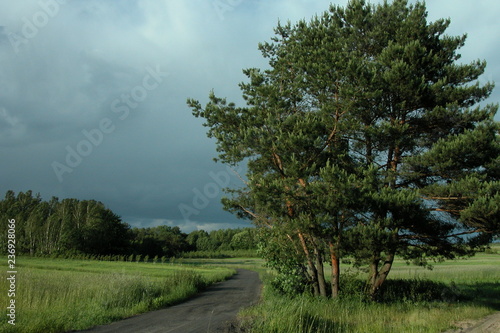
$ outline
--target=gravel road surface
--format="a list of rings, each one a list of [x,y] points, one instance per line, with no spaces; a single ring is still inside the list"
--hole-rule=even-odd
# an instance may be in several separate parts
[[[261,283],[257,272],[242,269],[238,269],[236,274],[228,280],[213,285],[198,295],[182,303],[164,309],[146,313],[107,325],[100,326],[82,332],[107,333],[115,332],[126,333],[170,333],[225,332],[230,322],[234,321],[240,309],[255,304],[258,300],[260,295]]]

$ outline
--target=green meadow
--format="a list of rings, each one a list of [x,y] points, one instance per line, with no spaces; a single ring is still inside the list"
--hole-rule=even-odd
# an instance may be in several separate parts
[[[376,303],[365,299],[362,295],[365,273],[347,264],[342,265],[343,276],[342,285],[343,296],[339,299],[320,299],[306,295],[291,297],[277,293],[270,284],[275,274],[265,267],[263,260],[254,258],[205,258],[181,259],[174,263],[117,262],[17,257],[16,303],[16,326],[8,325],[4,319],[0,326],[0,332],[61,332],[84,329],[155,309],[163,308],[181,301],[200,291],[209,284],[226,279],[233,274],[235,268],[257,269],[264,284],[261,302],[256,306],[243,310],[240,315],[244,331],[257,333],[276,332],[304,333],[331,332],[443,332],[465,321],[477,319],[500,310],[500,245],[495,245],[488,252],[476,254],[473,258],[435,263],[432,270],[408,264],[399,259],[390,274],[381,301]],[[7,290],[7,279],[0,280],[0,290]],[[8,301],[2,296],[1,306],[5,309]]]
[[[235,273],[233,269],[216,267],[190,266],[167,263],[117,262],[17,257],[16,294],[16,317],[15,326],[8,324],[6,319],[1,319],[0,332],[66,332],[72,330],[81,330],[97,325],[107,323],[141,313],[165,307],[179,302],[195,294],[208,285],[228,278]],[[4,294],[9,289],[5,277],[0,282],[0,289]],[[9,299],[2,294],[1,305],[3,309],[7,308]],[[7,263],[7,258],[0,257],[3,262]]]

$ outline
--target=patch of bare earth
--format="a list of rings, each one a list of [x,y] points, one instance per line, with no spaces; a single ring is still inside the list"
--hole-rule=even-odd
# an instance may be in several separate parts
[[[469,320],[456,323],[455,326],[459,328],[447,331],[445,333],[500,333],[500,312],[497,312],[480,320],[476,321]]]

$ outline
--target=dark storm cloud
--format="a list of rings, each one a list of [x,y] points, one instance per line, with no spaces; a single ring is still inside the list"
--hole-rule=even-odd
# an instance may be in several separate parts
[[[225,167],[212,161],[216,155],[214,142],[206,138],[201,120],[193,117],[185,102],[189,96],[204,103],[210,90],[240,104],[242,100],[237,84],[245,79],[240,70],[250,67],[267,67],[267,61],[261,57],[256,44],[269,40],[278,21],[306,19],[328,8],[329,1],[295,1],[156,0],[99,1],[95,0],[46,0],[17,2],[2,0],[0,15],[0,193],[10,189],[17,192],[31,189],[48,199],[52,196],[100,200],[134,226],[180,225],[185,231],[247,225],[221,209],[220,196],[226,183],[239,187],[241,180]],[[500,76],[500,62],[496,59],[499,25],[494,15],[500,5],[495,1],[466,1],[444,0],[428,2],[429,18],[451,17],[450,35],[469,33],[469,39],[463,50],[464,60],[486,59],[489,65],[483,79],[493,81]],[[489,102],[499,102],[496,91]],[[54,169],[54,163],[61,168],[59,174]]]

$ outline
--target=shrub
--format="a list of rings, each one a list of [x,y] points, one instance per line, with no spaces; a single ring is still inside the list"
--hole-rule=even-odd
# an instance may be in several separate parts
[[[429,280],[417,279],[391,279],[386,281],[386,285],[382,290],[379,300],[382,302],[396,302],[400,301],[413,303],[418,302],[444,301],[448,302],[452,302],[464,299],[463,295],[453,282],[449,286],[442,282],[438,282]]]
[[[275,277],[270,282],[272,288],[276,291],[282,294],[289,295],[295,295],[302,294],[309,290],[310,283],[306,278],[301,268],[299,267],[294,267],[282,267]]]

